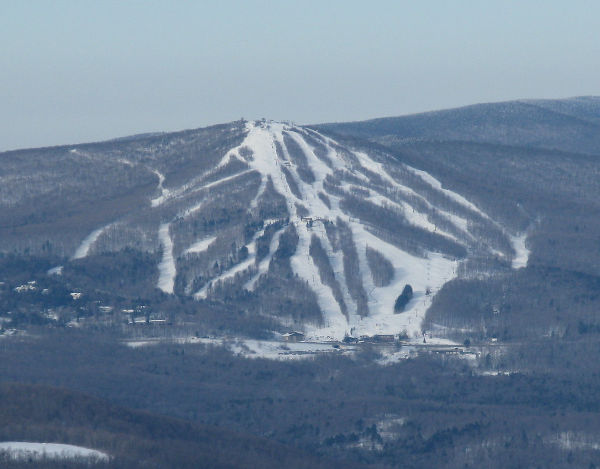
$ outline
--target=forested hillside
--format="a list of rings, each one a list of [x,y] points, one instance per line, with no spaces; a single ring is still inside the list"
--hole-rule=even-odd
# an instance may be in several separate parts
[[[143,135],[106,142],[0,153],[0,443],[31,441],[68,444],[108,454],[114,459],[94,461],[96,467],[242,467],[523,468],[595,468],[600,460],[600,192],[600,99],[586,98],[498,103],[373,121],[302,126],[265,120],[233,123],[175,133]],[[2,455],[1,467],[90,467],[91,461],[26,461]]]

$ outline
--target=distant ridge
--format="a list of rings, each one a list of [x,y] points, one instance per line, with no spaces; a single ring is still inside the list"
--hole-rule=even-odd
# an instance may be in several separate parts
[[[589,96],[554,100],[518,100],[505,102],[476,104],[457,108],[427,112],[396,117],[378,118],[364,121],[320,124],[314,127],[326,131],[332,131],[338,134],[371,139],[379,142],[424,140],[439,141],[467,141],[485,143],[528,146],[592,154],[598,154],[600,150],[600,97]]]

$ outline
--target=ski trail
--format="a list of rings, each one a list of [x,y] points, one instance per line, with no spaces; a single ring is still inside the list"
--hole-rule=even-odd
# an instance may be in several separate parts
[[[342,293],[342,297],[347,308],[349,319],[353,315],[357,316],[357,304],[350,294],[345,276],[343,264],[343,253],[340,249],[335,253],[330,242],[328,236],[321,233],[317,233],[323,247],[326,251],[328,255],[330,264],[334,272],[334,276],[340,287]]]
[[[290,260],[293,271],[301,278],[314,288],[319,306],[324,313],[324,320],[329,323],[335,322],[337,326],[345,331],[347,324],[345,318],[333,296],[331,288],[321,286],[318,271],[309,254],[310,234],[306,226],[302,223],[298,223],[299,219],[295,202],[304,202],[307,195],[303,184],[299,183],[293,165],[288,168],[290,173],[300,189],[302,196],[302,200],[294,196],[286,180],[282,167],[283,161],[279,158],[275,146],[275,140],[283,147],[284,157],[290,159],[283,140],[283,130],[287,128],[283,124],[259,125],[248,123],[248,134],[241,146],[246,146],[252,149],[255,157],[247,164],[253,169],[264,175],[271,175],[275,190],[284,196],[290,218],[296,224],[297,232],[299,239],[296,251]],[[315,193],[316,200],[320,205],[325,206]],[[198,297],[205,295],[205,291],[200,291]],[[339,320],[341,316],[343,323]]]
[[[253,171],[252,169],[248,169],[223,178],[205,184],[194,188],[190,190],[189,189],[189,193],[193,193],[201,191],[212,188],[216,186],[232,180],[236,179]]]
[[[163,186],[165,180],[165,176],[156,169],[152,169],[152,172],[157,176],[159,180],[157,188],[160,192],[159,196],[151,200],[151,206],[156,207],[162,204],[170,195],[170,191]]]
[[[172,199],[183,197],[186,193],[192,192],[196,192],[205,188],[209,188],[219,183],[228,181],[235,177],[240,176],[247,173],[249,171],[243,171],[206,184],[201,184],[205,179],[215,174],[217,170],[228,164],[231,159],[230,153],[227,153],[216,167],[208,170],[184,184],[175,189],[171,190],[163,188],[164,176],[156,170],[152,170],[159,178],[159,184],[158,188],[161,189],[161,196],[151,200],[152,207],[157,207]],[[238,159],[246,164],[247,162],[243,160],[238,155]]]
[[[172,294],[174,290],[174,285],[176,274],[176,267],[173,255],[173,243],[169,232],[170,224],[168,223],[164,223],[160,225],[158,234],[162,249],[163,252],[161,261],[158,267],[159,271],[159,278],[156,287],[166,293]]]
[[[426,205],[429,209],[434,210],[440,215],[458,228],[472,239],[473,238],[468,228],[468,223],[466,219],[457,215],[433,206],[425,197],[411,188],[400,183],[393,178],[381,163],[375,161],[366,154],[362,152],[354,152],[354,154],[359,160],[361,166],[377,174],[392,187],[401,193],[409,197],[414,197]],[[335,145],[335,141],[311,129],[308,129],[313,133],[321,138],[331,153],[336,153],[331,144]],[[366,176],[356,171],[352,171],[353,176],[361,176],[367,182],[371,182]],[[414,172],[414,168],[403,164],[402,166]],[[477,211],[479,209],[465,199],[467,203],[473,205]],[[339,158],[334,157],[333,161],[339,161]],[[378,191],[375,191],[381,195],[386,196]]]
[[[429,268],[423,268],[423,259],[412,256],[382,240],[366,230],[363,225],[344,213],[339,207],[340,197],[330,196],[332,208],[328,210],[316,195],[322,188],[323,179],[332,171],[313,154],[303,141],[296,140],[303,149],[317,180],[312,186],[304,183],[295,175],[296,182],[310,201],[308,205],[312,210],[313,214],[319,216],[320,208],[333,217],[340,217],[350,228],[358,256],[359,275],[368,297],[370,313],[363,319],[356,314],[356,305],[354,301],[348,302],[354,313],[344,329],[339,323],[312,331],[313,337],[340,337],[342,331],[350,326],[356,331],[361,331],[367,335],[392,330],[398,332],[405,330],[414,335],[419,334],[421,321],[426,310],[427,302],[424,293],[426,288],[437,288],[439,277],[449,280],[451,271],[455,270],[451,261],[438,257],[433,263],[440,264],[442,268]],[[390,256],[395,272],[391,285],[379,288],[375,287],[366,257],[366,248],[369,245]],[[417,291],[424,299],[420,301],[414,300],[405,313],[398,315],[393,315],[393,307],[396,297],[405,285],[407,270],[416,275],[412,282]],[[343,272],[343,254],[335,270],[338,283],[342,277],[338,272]],[[343,278],[344,291],[349,295],[347,280]],[[304,252],[307,247],[299,246],[298,253]],[[433,261],[429,260],[427,264],[431,265]],[[413,268],[418,265],[421,270]]]
[[[401,206],[408,220],[415,225],[430,231],[438,231],[438,229],[433,222],[431,222],[429,214],[422,212],[416,208],[410,203],[402,199],[398,201],[391,199],[388,194],[384,194],[380,191],[374,188],[370,188],[370,192],[375,192],[376,196],[371,196],[372,199],[379,198],[383,202],[384,200],[389,203],[396,206]],[[416,195],[419,200],[424,201],[429,209],[454,226],[458,230],[466,235],[471,239],[474,239],[468,228],[468,221],[459,216],[438,208],[434,207],[425,199],[420,195],[413,192],[412,196]],[[446,236],[456,239],[451,233],[441,232]],[[405,194],[413,190],[411,189],[406,189]]]
[[[254,234],[253,238],[247,245],[248,253],[248,257],[243,261],[235,265],[217,277],[211,280],[203,287],[199,291],[194,294],[194,298],[199,299],[206,299],[211,288],[218,285],[218,284],[228,280],[234,278],[236,274],[243,272],[254,265],[256,254],[256,243],[257,239],[264,235],[265,228]]]
[[[230,181],[235,179],[244,175],[252,172],[252,170],[246,170],[239,173],[234,174],[226,177],[206,184],[192,189],[189,193],[194,193],[209,189]],[[179,216],[183,218],[186,218],[201,209],[205,202],[202,201],[188,208],[181,212]]]
[[[375,195],[371,194],[366,200],[386,209],[386,206],[394,208],[402,213],[406,220],[412,225],[421,229],[441,235],[453,240],[462,244],[455,236],[439,228],[431,221],[427,215],[419,211],[404,201],[398,203],[380,194]]]
[[[390,209],[394,209],[404,216],[406,220],[410,224],[421,229],[444,236],[457,242],[462,243],[456,236],[437,227],[435,223],[431,222],[427,214],[420,211],[408,203],[404,201],[397,202],[382,194],[371,189],[363,189],[369,191],[369,196],[364,199],[380,207]],[[350,196],[352,195],[350,191],[352,185],[348,183],[344,183],[339,186]],[[459,230],[461,228],[454,226]]]
[[[259,187],[255,196],[252,200],[249,207],[251,211],[252,210],[256,209],[258,205],[258,203],[261,197],[264,193],[266,189],[268,177],[262,174],[261,175],[261,182]]]
[[[185,249],[184,254],[196,254],[201,253],[208,249],[208,247],[217,239],[216,235],[211,237],[207,237],[195,243],[186,250]]]
[[[338,217],[349,226],[358,255],[360,276],[368,297],[370,313],[367,317],[361,318],[357,315],[354,301],[348,302],[349,310],[354,309],[354,315],[350,315],[349,326],[355,335],[371,335],[379,333],[401,332],[405,330],[412,336],[420,335],[420,326],[425,313],[431,301],[432,296],[426,296],[424,291],[428,288],[435,291],[455,275],[457,262],[446,259],[439,255],[431,253],[425,262],[380,239],[368,231],[363,225],[344,213],[339,207],[340,196],[330,195],[331,208],[328,213],[332,217]],[[370,246],[387,255],[394,268],[394,277],[387,287],[375,287],[366,257],[366,246]],[[393,314],[393,308],[396,298],[406,283],[410,283],[415,291],[415,296],[403,314]],[[328,171],[311,157],[311,153],[305,150],[311,167],[316,176],[315,191],[319,191]],[[312,330],[310,335],[315,337],[340,336],[340,331],[332,327]],[[346,279],[342,283],[343,261],[340,257],[334,271],[339,282],[345,286],[344,297],[349,296]],[[390,183],[397,187],[401,185],[383,171],[388,177]],[[376,167],[377,174],[382,174],[383,167]],[[332,158],[333,161],[340,161],[340,158]],[[329,239],[326,244],[330,250]],[[335,152],[330,145],[329,150]]]
[[[254,291],[255,288],[260,276],[267,272],[269,266],[274,254],[279,246],[279,239],[287,227],[283,227],[274,234],[269,247],[269,252],[267,256],[259,262],[257,268],[257,272],[244,286],[245,289],[249,291]]]
[[[112,225],[108,224],[91,232],[81,243],[71,258],[71,260],[81,259],[87,256],[92,246],[97,240],[104,231]]]
[[[310,247],[311,237],[314,231],[304,223],[300,223],[298,227],[299,241],[295,255],[291,259],[294,270],[312,285],[313,289],[317,294],[326,324],[325,328],[330,330],[328,338],[341,339],[348,331],[348,321],[334,295],[331,287],[321,284],[319,271],[310,254]],[[330,210],[318,196],[318,192],[323,190],[323,180],[332,172],[331,168],[315,155],[310,147],[298,133],[291,131],[287,134],[299,145],[307,160],[308,165],[315,176],[315,181],[312,185],[306,183],[292,170],[292,174],[303,195],[303,200],[308,206],[312,217],[328,218]]]
[[[217,170],[223,167],[232,162],[233,159],[237,159],[245,164],[246,162],[239,154],[239,149],[243,146],[241,145],[227,152],[215,167],[212,171],[208,171],[213,173]]]
[[[432,187],[443,193],[456,202],[466,208],[478,214],[486,220],[490,220],[490,217],[471,202],[459,194],[451,190],[443,188],[443,187],[440,181],[426,172],[406,165],[406,168],[415,174]]]

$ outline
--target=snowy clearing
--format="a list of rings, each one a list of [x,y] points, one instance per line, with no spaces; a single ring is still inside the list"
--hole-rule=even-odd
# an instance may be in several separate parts
[[[153,168],[152,172],[157,175],[158,179],[159,179],[157,188],[160,192],[159,196],[151,200],[151,206],[154,207],[158,206],[164,202],[170,195],[170,191],[163,186],[165,180],[165,176],[157,170]]]
[[[59,265],[48,270],[47,273],[49,275],[62,275],[64,266],[60,265]]]
[[[195,253],[195,254],[203,252],[216,240],[217,236],[212,236],[203,239],[195,243],[186,250],[185,249],[184,254],[190,254]]]
[[[170,339],[147,339],[131,340],[124,342],[128,347],[135,348],[157,345],[164,343],[193,344],[200,344],[227,348],[231,352],[245,358],[261,358],[273,360],[293,360],[313,358],[319,355],[328,353],[349,354],[355,352],[356,346],[344,346],[343,348],[331,343],[301,342],[285,342],[274,340],[266,340],[244,339],[183,337]]]
[[[512,269],[518,269],[523,268],[527,266],[530,253],[530,250],[526,247],[527,233],[520,234],[522,235],[515,236],[511,238],[512,246],[515,252],[515,255],[512,261]]]
[[[110,459],[109,455],[103,452],[96,450],[74,445],[54,443],[20,442],[11,441],[7,442],[0,442],[0,453],[7,453],[11,458],[18,459],[41,459],[45,458],[52,459],[68,459],[83,458],[91,460],[106,461]]]
[[[159,271],[159,278],[157,283],[157,287],[166,293],[172,294],[174,290],[174,285],[176,274],[176,270],[175,261],[173,255],[173,244],[169,230],[170,226],[167,222],[160,225],[158,236],[162,247],[162,259],[158,267]]]
[[[82,242],[75,252],[71,259],[74,260],[83,258],[87,256],[92,246],[104,231],[112,225],[108,224],[91,232]]]

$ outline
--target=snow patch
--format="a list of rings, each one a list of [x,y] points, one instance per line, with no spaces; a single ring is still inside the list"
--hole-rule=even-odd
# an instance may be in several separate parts
[[[512,246],[515,252],[515,255],[512,261],[512,269],[518,269],[523,268],[527,266],[530,253],[530,250],[526,246],[527,234],[523,232],[523,234],[516,236],[511,237]]]
[[[93,231],[84,239],[71,258],[73,260],[84,258],[87,256],[92,246],[103,232],[112,225],[110,224],[97,229]]]
[[[175,261],[173,255],[173,243],[169,231],[170,224],[166,223],[160,224],[158,235],[162,248],[162,259],[158,267],[159,271],[159,277],[157,287],[161,290],[166,293],[172,294],[174,290],[174,283],[176,275],[176,270]]]
[[[108,454],[100,451],[79,446],[55,443],[47,443],[25,442],[10,441],[6,442],[0,442],[0,453],[7,453],[11,458],[19,460],[24,459],[34,459],[34,460],[46,458],[51,459],[65,459],[84,458],[92,460],[104,461],[108,461],[110,458]]]
[[[157,197],[151,200],[151,207],[155,207],[163,203],[170,195],[170,191],[163,186],[165,180],[165,176],[157,170],[153,168],[152,173],[156,174],[159,180],[157,189],[160,191],[160,195]]]
[[[587,450],[600,451],[600,437],[586,434],[582,432],[567,431],[565,432],[561,432],[552,437],[546,439],[547,442],[555,445],[566,451],[577,450]]]
[[[47,271],[47,274],[50,275],[62,275],[64,266],[60,265],[52,268]]]
[[[205,251],[217,238],[216,236],[211,236],[213,237],[208,237],[195,243],[186,250],[184,254],[200,253]]]
[[[330,343],[304,342],[285,342],[274,340],[239,339],[184,337],[170,340],[170,342],[181,344],[200,344],[227,348],[231,352],[244,358],[278,360],[293,360],[314,358],[323,354],[333,353],[346,355],[354,353],[356,346],[342,346]],[[128,347],[135,348],[158,345],[166,341],[159,339],[143,339],[141,340],[130,340],[125,343]]]

